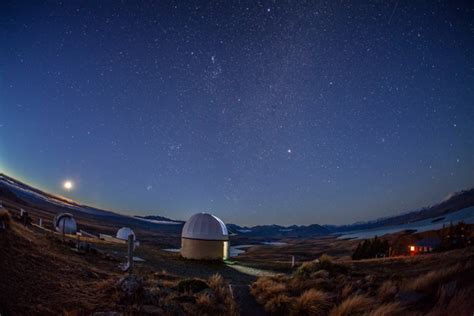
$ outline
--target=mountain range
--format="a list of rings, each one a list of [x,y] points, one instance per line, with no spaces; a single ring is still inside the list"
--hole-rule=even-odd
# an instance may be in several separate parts
[[[453,193],[443,200],[433,205],[398,215],[365,222],[360,222],[348,225],[325,225],[313,224],[305,226],[260,225],[251,227],[241,226],[234,224],[226,224],[230,233],[235,234],[256,237],[274,238],[283,237],[306,237],[359,230],[370,229],[403,224],[431,218],[439,217],[474,205],[474,188]],[[108,222],[117,225],[139,226],[140,228],[164,231],[179,234],[184,222],[157,215],[141,216],[130,216],[81,204],[69,199],[45,192],[6,175],[0,173],[0,199],[7,199],[16,203],[44,209],[54,213],[67,212]]]

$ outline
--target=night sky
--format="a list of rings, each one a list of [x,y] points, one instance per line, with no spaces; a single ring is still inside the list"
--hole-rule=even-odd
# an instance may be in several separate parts
[[[210,211],[228,222],[240,224],[340,224],[386,216],[435,203],[449,193],[474,186],[474,6],[468,2],[373,1],[369,4],[345,1],[240,2],[92,1],[30,1],[2,1],[0,5],[0,171],[44,189],[89,204],[131,214],[156,214],[182,220],[199,211]],[[66,179],[75,183],[70,192],[61,186]]]

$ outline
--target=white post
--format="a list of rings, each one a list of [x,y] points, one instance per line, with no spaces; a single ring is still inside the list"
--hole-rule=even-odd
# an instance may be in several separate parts
[[[39,226],[42,227],[43,227],[42,222],[42,218],[40,218],[39,221]]]
[[[22,207],[20,210],[20,216],[23,216],[24,212],[24,210]]]
[[[291,263],[291,267],[294,268],[295,264],[295,256],[294,255],[290,256],[292,257]]]

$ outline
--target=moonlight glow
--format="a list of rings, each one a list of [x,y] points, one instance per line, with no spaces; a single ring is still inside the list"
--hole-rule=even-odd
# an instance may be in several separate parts
[[[63,186],[64,189],[68,191],[72,190],[74,186],[73,182],[69,180],[65,180],[67,181],[64,181]]]

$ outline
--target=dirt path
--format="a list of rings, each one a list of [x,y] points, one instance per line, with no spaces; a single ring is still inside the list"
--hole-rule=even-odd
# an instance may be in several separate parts
[[[278,273],[271,271],[259,269],[236,264],[232,265],[227,266],[239,272],[249,275],[257,277],[264,276],[274,276]]]

